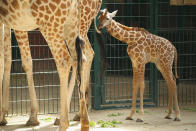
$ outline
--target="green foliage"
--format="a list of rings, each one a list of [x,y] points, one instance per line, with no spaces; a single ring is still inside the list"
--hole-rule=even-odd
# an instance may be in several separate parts
[[[112,113],[107,115],[108,117],[121,116],[125,113],[117,112],[119,113]]]
[[[184,110],[191,111],[192,111],[196,112],[196,108],[184,108]]]
[[[139,113],[139,111],[140,110],[136,109],[136,113]],[[149,112],[144,110],[144,113],[149,113]]]
[[[51,122],[53,119],[51,117],[47,117],[47,118],[40,119],[47,122]]]
[[[96,122],[92,121],[91,120],[89,124],[91,128],[92,127],[95,127],[96,126]]]
[[[108,121],[100,120],[96,123],[99,125],[101,126],[99,127],[106,128],[112,128],[117,127],[116,124],[122,124],[122,122],[120,121],[115,121],[117,120]]]

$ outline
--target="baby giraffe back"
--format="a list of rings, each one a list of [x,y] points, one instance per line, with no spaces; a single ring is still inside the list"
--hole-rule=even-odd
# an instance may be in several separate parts
[[[171,42],[166,39],[152,34],[148,32],[138,31],[135,33],[135,37],[131,37],[135,39],[134,40],[128,43],[128,46],[127,51],[129,55],[131,58],[133,65],[136,64],[135,66],[139,66],[137,65],[139,64],[145,64],[149,62],[155,63],[158,69],[160,70],[160,66],[166,65],[164,66],[172,67],[173,62],[176,50],[174,46],[171,43]]]

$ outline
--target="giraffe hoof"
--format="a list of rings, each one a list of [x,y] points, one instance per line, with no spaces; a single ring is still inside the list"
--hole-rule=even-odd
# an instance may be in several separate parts
[[[81,119],[81,131],[89,131],[89,120],[85,118]]]
[[[37,120],[34,120],[30,119],[26,122],[26,126],[37,126],[41,123]]]
[[[80,115],[76,114],[73,119],[73,121],[80,121]]]
[[[4,117],[3,119],[0,123],[0,126],[5,126],[7,123],[7,121]]]
[[[59,125],[60,123],[60,119],[56,118],[55,123],[54,121],[54,125]]]
[[[177,117],[173,120],[176,121],[181,121],[181,119]]]
[[[125,120],[132,120],[134,119],[130,117],[126,117]]]
[[[138,118],[136,121],[137,122],[145,122],[143,120]]]
[[[81,131],[89,131],[89,127],[81,127]]]
[[[169,116],[166,116],[165,119],[173,119]]]

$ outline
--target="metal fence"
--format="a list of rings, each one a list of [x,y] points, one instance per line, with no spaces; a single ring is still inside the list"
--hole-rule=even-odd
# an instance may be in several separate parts
[[[133,26],[146,28],[150,32],[166,38],[172,42],[177,49],[178,53],[178,73],[180,77],[180,82],[178,86],[178,99],[180,105],[188,105],[196,103],[196,80],[196,59],[194,58],[196,54],[196,43],[195,39],[196,31],[196,27],[195,23],[196,17],[196,10],[195,6],[171,6],[169,0],[105,0],[102,8],[107,8],[111,12],[118,9],[117,17],[114,19],[119,22],[128,26]],[[131,92],[132,82],[132,71],[131,62],[128,56],[126,51],[127,45],[117,40],[111,36],[106,31],[104,36],[106,36],[105,40],[106,42],[105,47],[107,51],[107,60],[108,64],[107,69],[105,72],[104,84],[96,87],[101,87],[100,92],[101,95],[98,96],[96,106],[97,109],[111,108],[122,107],[130,107],[132,94]],[[145,106],[166,106],[168,103],[168,97],[167,86],[161,75],[153,64],[146,64],[145,81],[145,85],[144,100]]]
[[[146,28],[150,32],[164,37],[171,41],[174,44],[178,51],[178,73],[180,77],[180,83],[178,87],[178,96],[180,105],[196,104],[196,58],[195,60],[196,52],[196,10],[195,6],[170,6],[169,0],[103,0],[103,8],[107,7],[110,12],[118,9],[118,13],[115,19],[121,23],[130,26],[134,26]],[[101,85],[99,77],[100,67],[99,49],[94,31],[91,29],[88,35],[95,52],[95,57],[91,69],[91,88],[92,92],[90,104],[94,109],[100,109],[122,107],[130,107],[132,94],[132,71],[131,62],[126,51],[127,45],[119,41],[112,37],[105,31],[102,33],[104,34],[107,64],[103,79],[103,83]],[[38,111],[42,114],[47,113],[58,113],[59,109],[59,80],[55,64],[49,49],[45,41],[39,31],[29,32],[30,45],[33,61],[34,81],[40,110]],[[9,114],[25,114],[29,112],[29,103],[30,105],[26,76],[22,68],[21,63],[19,50],[14,35],[12,35],[12,58],[13,58],[11,74],[10,105],[10,109]],[[167,97],[168,97],[166,84],[162,77],[153,64],[146,64],[145,81],[145,87],[144,102],[145,106],[167,106]],[[70,111],[79,111],[79,105],[77,89],[75,88],[71,104]]]

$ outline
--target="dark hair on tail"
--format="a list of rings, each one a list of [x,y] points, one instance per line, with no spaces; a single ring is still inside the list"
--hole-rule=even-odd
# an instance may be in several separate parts
[[[77,35],[76,41],[76,45],[74,46],[76,46],[77,60],[78,64],[77,65],[77,79],[78,87],[80,87],[81,81],[81,77],[80,73],[82,62],[82,48],[84,44],[84,43],[83,39],[78,36]]]

